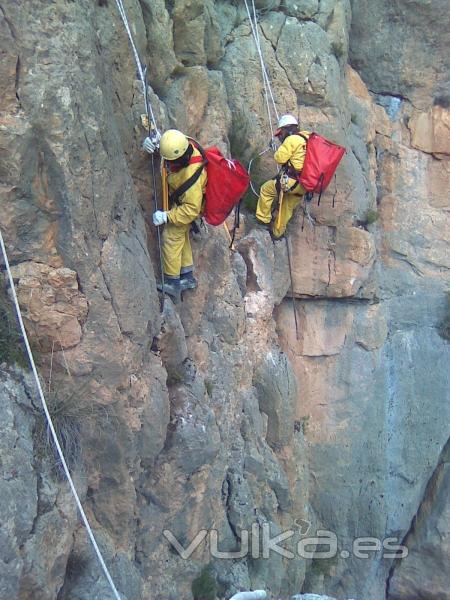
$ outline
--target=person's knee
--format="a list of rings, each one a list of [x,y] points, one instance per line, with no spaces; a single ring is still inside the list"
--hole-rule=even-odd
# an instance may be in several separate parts
[[[266,194],[270,195],[275,191],[275,187],[274,182],[273,180],[267,180],[261,187],[261,192]]]

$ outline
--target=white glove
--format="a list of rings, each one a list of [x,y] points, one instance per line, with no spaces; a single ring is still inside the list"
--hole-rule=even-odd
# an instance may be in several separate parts
[[[157,210],[159,211],[154,212],[153,217],[153,223],[155,226],[159,226],[163,224],[167,223],[167,212]]]
[[[159,148],[159,144],[161,137],[161,136],[158,132],[154,132],[151,136],[148,136],[145,138],[142,146],[144,150],[150,154],[154,154],[155,150]]]
[[[249,592],[240,592],[234,595],[230,600],[263,600],[267,599],[267,595],[265,591],[261,590],[255,590],[257,591]]]

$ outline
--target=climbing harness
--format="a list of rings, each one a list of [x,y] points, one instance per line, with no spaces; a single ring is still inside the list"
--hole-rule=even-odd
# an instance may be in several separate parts
[[[141,82],[147,121],[148,136],[154,140],[161,136],[158,127],[153,109],[148,94],[147,67],[143,67],[143,63],[140,59],[127,16],[122,0],[115,0],[131,46],[133,55],[136,65],[139,78]],[[163,265],[160,228],[156,227],[161,277],[161,290],[164,305],[165,291],[165,282]],[[155,159],[152,153],[151,158],[151,173],[153,190],[154,212],[159,210],[157,193],[157,189]],[[152,130],[152,123],[154,127]]]
[[[18,300],[13,277],[11,271],[6,249],[1,230],[0,231],[0,244],[5,264],[16,313],[29,360],[45,415],[59,458],[81,517],[102,569],[109,584],[116,600],[122,600],[116,588],[101,552],[79,497],[72,478],[51,417],[44,394],[35,363],[26,331],[23,321],[21,310]]]

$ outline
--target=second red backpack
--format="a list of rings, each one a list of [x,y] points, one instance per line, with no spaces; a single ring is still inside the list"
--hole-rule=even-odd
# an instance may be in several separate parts
[[[307,140],[307,146],[305,159],[303,167],[298,179],[300,184],[304,187],[307,192],[316,193],[320,194],[326,189],[332,178],[338,165],[346,151],[344,147],[338,145],[330,141],[316,133],[312,133]]]

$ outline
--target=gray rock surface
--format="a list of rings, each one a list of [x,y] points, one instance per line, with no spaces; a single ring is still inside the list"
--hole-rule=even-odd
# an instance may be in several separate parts
[[[396,3],[385,0],[374,2],[367,0],[353,0],[352,6],[351,45],[350,60],[373,92],[406,98],[422,109],[434,103],[448,107],[449,91],[449,59],[445,46],[449,34],[446,22],[448,14],[448,4],[443,0],[432,0],[424,4],[415,0],[402,0]]]

